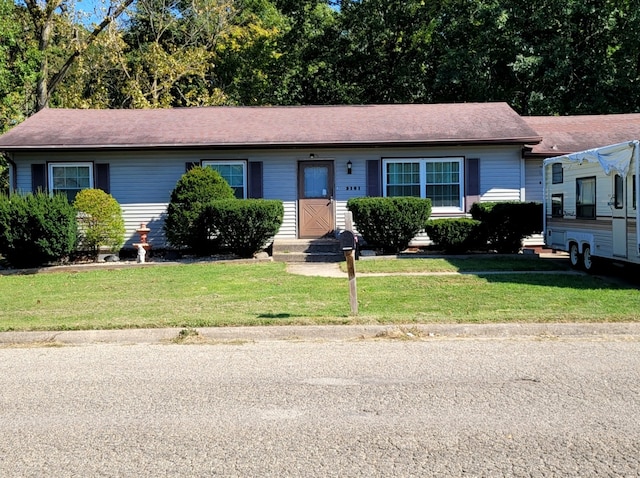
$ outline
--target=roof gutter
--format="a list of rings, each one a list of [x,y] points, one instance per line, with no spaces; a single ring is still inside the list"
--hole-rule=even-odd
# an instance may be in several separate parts
[[[405,147],[437,146],[486,145],[500,145],[529,144],[542,141],[542,137],[527,137],[521,138],[469,139],[452,139],[428,141],[401,140],[375,141],[301,142],[284,142],[226,143],[187,143],[127,144],[102,144],[86,145],[82,144],[72,145],[61,144],[57,145],[0,146],[0,151],[8,152],[31,151],[72,150],[78,151],[99,150],[117,151],[122,150],[144,150],[148,149],[163,150],[190,149],[276,149],[281,148],[286,149],[315,147],[332,148],[390,147],[388,146]]]

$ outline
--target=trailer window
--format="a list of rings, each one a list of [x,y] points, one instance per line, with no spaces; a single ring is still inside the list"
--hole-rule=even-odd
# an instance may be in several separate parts
[[[552,194],[552,200],[551,211],[552,217],[563,217],[564,205],[563,206],[564,200],[564,194]]]
[[[632,182],[632,202],[633,208],[635,211],[636,207],[637,198],[636,193],[636,175],[633,175]]]
[[[562,164],[558,163],[552,165],[552,184],[559,184],[563,183],[563,169]]]
[[[577,218],[596,219],[596,177],[590,177],[588,178],[580,178],[576,179],[576,214]]]
[[[624,189],[623,184],[624,186],[624,178],[620,175],[616,174],[614,177],[614,207],[617,209],[622,209],[624,206],[624,195],[623,191]]]

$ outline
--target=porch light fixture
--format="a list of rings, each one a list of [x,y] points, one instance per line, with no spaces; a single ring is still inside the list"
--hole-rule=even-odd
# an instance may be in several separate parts
[[[352,162],[349,160],[347,163],[347,174],[352,174]]]
[[[313,153],[312,152],[309,156],[309,157],[312,161],[315,157],[315,154]]]

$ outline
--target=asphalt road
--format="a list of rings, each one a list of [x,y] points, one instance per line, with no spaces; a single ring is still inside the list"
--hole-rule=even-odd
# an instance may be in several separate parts
[[[90,344],[56,347],[0,348],[0,477],[10,477],[321,476],[426,476],[539,477],[640,476],[640,343],[637,336],[597,337],[424,338],[420,340],[288,340],[196,345],[140,344]]]

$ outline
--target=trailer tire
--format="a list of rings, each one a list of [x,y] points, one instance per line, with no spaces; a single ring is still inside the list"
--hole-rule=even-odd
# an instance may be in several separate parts
[[[595,264],[593,256],[591,254],[590,247],[585,245],[583,249],[582,260],[582,265],[583,269],[587,272],[593,272],[595,268]]]
[[[580,268],[582,265],[582,256],[579,251],[578,243],[571,243],[569,246],[569,254],[570,264],[572,268]]]

